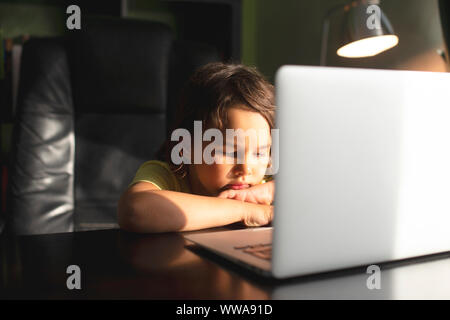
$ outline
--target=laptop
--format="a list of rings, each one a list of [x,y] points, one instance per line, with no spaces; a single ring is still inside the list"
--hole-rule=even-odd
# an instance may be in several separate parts
[[[277,72],[275,81],[277,106],[276,125],[279,130],[279,169],[275,177],[276,186],[274,219],[271,227],[249,228],[238,230],[211,232],[197,232],[184,235],[185,239],[263,275],[278,278],[300,276],[397,260],[450,251],[450,74],[440,73],[366,69],[301,66],[282,66]]]

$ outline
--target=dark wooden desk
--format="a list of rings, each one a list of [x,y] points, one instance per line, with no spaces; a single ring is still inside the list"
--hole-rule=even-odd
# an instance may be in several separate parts
[[[366,281],[369,276],[364,268],[360,268],[281,281],[263,279],[206,252],[186,243],[181,234],[138,235],[118,230],[104,230],[44,235],[11,237],[2,236],[0,249],[1,267],[1,277],[0,298],[67,299],[335,299],[407,299],[411,298],[440,299],[450,299],[450,253],[381,265],[381,290],[367,290]],[[81,290],[67,290],[66,281],[69,276],[66,272],[68,265],[78,265],[81,270]]]

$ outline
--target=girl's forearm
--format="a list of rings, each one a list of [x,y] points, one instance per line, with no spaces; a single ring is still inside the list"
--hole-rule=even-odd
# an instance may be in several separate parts
[[[222,199],[214,197],[202,196],[178,192],[163,190],[155,191],[151,190],[147,191],[134,192],[130,194],[124,194],[119,203],[119,223],[122,228],[135,232],[160,232],[187,231],[213,227],[222,226],[243,220],[248,212],[258,210],[261,205],[228,199]]]

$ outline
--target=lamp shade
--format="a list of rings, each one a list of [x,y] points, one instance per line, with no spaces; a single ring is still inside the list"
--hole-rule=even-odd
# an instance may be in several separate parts
[[[395,46],[398,44],[398,38],[394,33],[392,26],[386,16],[378,6],[371,5],[370,3],[361,3],[349,7],[345,14],[343,38],[342,36],[337,52],[339,56],[351,58],[365,57],[374,56]]]

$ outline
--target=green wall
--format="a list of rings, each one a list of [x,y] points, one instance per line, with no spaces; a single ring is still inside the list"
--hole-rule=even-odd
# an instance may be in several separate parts
[[[257,37],[258,33],[257,26],[257,21],[258,5],[261,3],[257,0],[242,0],[242,18],[241,25],[242,29],[241,38],[241,60],[243,64],[254,66],[258,66],[257,59]]]
[[[161,1],[155,0],[128,0],[128,12],[127,17],[137,19],[156,21],[164,23],[170,26],[175,33],[177,32],[177,27],[174,15],[170,12],[168,4]]]
[[[28,34],[38,36],[54,36],[62,34],[65,28],[65,21],[66,17],[65,10],[61,6],[35,3],[19,2],[14,3],[6,2],[0,2],[0,28],[3,29],[3,37],[15,37],[24,34]]]

